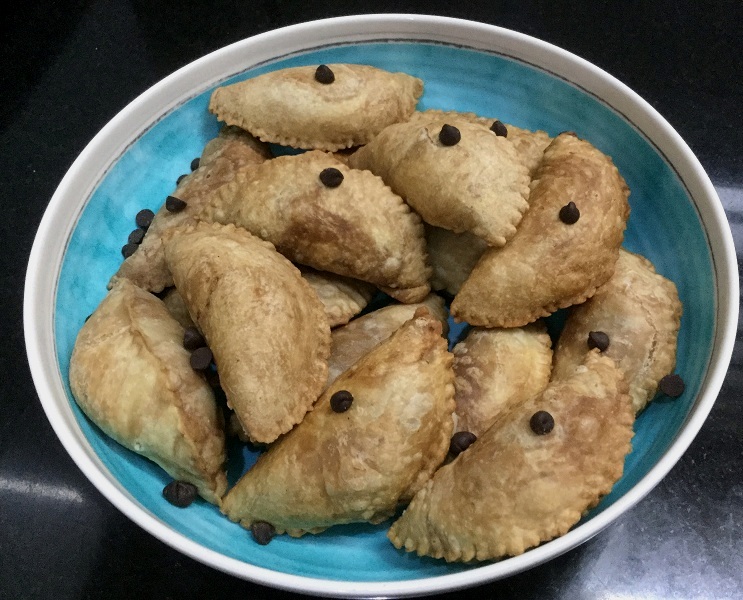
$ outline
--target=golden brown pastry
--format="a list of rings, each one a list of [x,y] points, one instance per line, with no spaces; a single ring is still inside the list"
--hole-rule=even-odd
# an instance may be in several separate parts
[[[562,308],[585,301],[612,276],[629,214],[628,187],[611,160],[588,142],[568,133],[557,136],[547,149],[536,179],[532,182],[531,205],[514,238],[503,249],[489,249],[481,258],[453,301],[450,310],[455,319],[479,326],[496,327],[521,326]]]
[[[660,379],[673,372],[676,360],[677,340],[682,309],[675,284],[656,272],[651,262],[645,258],[621,249],[613,276],[587,302],[572,309],[559,338],[555,353],[554,378],[566,378],[580,362],[589,348],[588,341],[590,332],[600,332],[608,335],[608,346],[602,353],[615,360],[624,373],[628,383],[635,411],[641,411],[656,393]],[[595,342],[603,343],[598,337]]]
[[[311,286],[324,306],[326,316],[331,328],[348,323],[349,320],[363,310],[376,292],[374,286],[368,283],[331,273],[319,271],[307,267],[299,266],[302,276]]]
[[[388,536],[396,547],[449,561],[489,560],[522,553],[530,547],[564,534],[609,491],[621,476],[633,433],[634,413],[622,374],[613,361],[592,351],[569,378],[551,383],[545,391],[506,413],[484,434],[452,462],[442,467],[414,498],[402,516],[391,527]],[[540,410],[550,414],[554,428],[549,431],[549,416],[534,417]]]
[[[191,316],[208,343],[218,369],[220,382],[228,402],[252,441],[269,443],[301,421],[325,385],[330,341],[330,330],[322,304],[297,269],[268,243],[235,226],[199,223],[168,230],[163,237],[166,261]]]
[[[487,242],[470,233],[455,233],[446,229],[425,225],[428,257],[432,268],[431,287],[436,290],[444,290],[453,295],[457,293],[488,246]]]
[[[399,503],[408,501],[425,482],[444,459],[452,432],[453,380],[451,357],[438,320],[422,308],[415,317],[359,361],[328,388],[302,423],[269,448],[226,495],[222,507],[224,514],[245,527],[259,521],[271,523],[278,532],[298,536],[308,532],[317,533],[335,524],[366,521],[378,523],[393,515]],[[353,400],[345,412],[337,412],[331,407],[340,405],[349,393]]]
[[[528,206],[529,176],[513,145],[505,138],[480,125],[462,121],[457,123],[454,138],[444,135],[450,125],[443,118],[420,123],[414,121],[389,126],[368,144],[356,151],[349,159],[349,164],[358,169],[367,169],[378,175],[418,213],[426,223],[461,233],[467,231],[483,239],[493,246],[501,246],[515,234],[516,228]]]
[[[530,176],[534,174],[541,161],[544,151],[552,139],[546,132],[540,130],[532,131],[514,126],[514,125],[501,123],[502,127],[505,128],[506,137],[515,147],[523,164],[527,167]],[[420,123],[430,122],[434,120],[443,120],[456,126],[458,122],[467,122],[479,124],[489,128],[494,127],[494,123],[501,122],[493,118],[482,117],[473,113],[452,111],[444,111],[433,109],[422,111],[415,111],[408,120]],[[503,132],[502,128],[498,131]]]
[[[468,431],[479,437],[504,413],[543,391],[549,381],[552,368],[552,357],[551,340],[543,323],[539,322],[521,328],[491,329],[472,328],[465,339],[456,344],[452,351],[454,355],[456,418],[455,431]]]
[[[428,282],[431,270],[427,263],[423,225],[419,217],[377,177],[368,172],[351,169],[325,152],[312,151],[297,155],[285,155],[240,172],[232,182],[216,190],[200,215],[203,220],[237,224],[275,245],[277,250],[294,262],[371,283],[404,302],[419,302],[431,291]]]
[[[328,363],[328,385],[381,342],[387,339],[415,314],[416,310],[424,306],[428,308],[430,313],[441,322],[444,336],[448,334],[447,312],[442,298],[434,294],[429,294],[422,303],[410,304],[394,304],[381,308],[355,319],[344,326],[336,329],[331,333],[331,351]]]
[[[235,127],[224,127],[218,136],[205,145],[198,168],[180,181],[172,196],[186,203],[186,207],[176,212],[168,210],[165,202],[158,210],[141,243],[135,252],[124,261],[109,283],[109,289],[118,279],[125,278],[146,289],[157,293],[174,283],[165,263],[162,246],[162,235],[167,229],[193,222],[193,217],[214,189],[233,179],[235,172],[243,167],[260,163],[271,157],[268,146],[247,133]]]
[[[70,384],[75,400],[85,414],[109,436],[124,446],[154,461],[175,479],[192,483],[204,499],[218,505],[227,485],[224,463],[226,459],[222,417],[211,389],[203,377],[190,367],[190,352],[183,348],[183,329],[157,297],[122,279],[109,292],[79,332],[70,361]]]
[[[423,81],[405,73],[393,73],[367,65],[349,64],[331,64],[319,66],[305,66],[281,69],[215,89],[210,99],[209,110],[225,123],[239,126],[265,141],[298,148],[333,151],[367,143],[386,126],[404,120],[412,113],[423,90]]]
[[[162,300],[172,317],[185,329],[192,327],[196,327],[188,311],[188,309],[183,298],[176,288],[172,287],[168,288],[167,292],[162,296]]]

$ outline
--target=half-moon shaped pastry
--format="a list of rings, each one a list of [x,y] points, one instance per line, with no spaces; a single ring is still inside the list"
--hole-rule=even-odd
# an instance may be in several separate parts
[[[157,293],[174,283],[165,263],[162,245],[162,234],[166,229],[193,222],[193,217],[208,198],[212,190],[231,180],[237,170],[248,165],[258,164],[271,157],[268,147],[246,132],[234,127],[224,127],[219,134],[205,145],[197,169],[183,178],[177,186],[172,196],[186,203],[185,207],[175,212],[168,211],[166,202],[158,210],[141,243],[135,252],[124,261],[109,282],[109,289],[117,279],[126,278],[143,288]]]
[[[479,437],[504,413],[544,390],[549,382],[552,368],[552,357],[551,340],[543,323],[534,323],[521,328],[497,329],[472,328],[465,339],[456,344],[452,350],[454,357],[456,416],[455,431],[468,431]]]
[[[557,136],[545,152],[542,164],[532,185],[531,206],[513,239],[503,249],[489,249],[481,258],[453,301],[450,311],[456,319],[480,326],[493,327],[521,326],[565,307],[585,301],[612,276],[629,214],[628,187],[611,160],[588,142],[568,133]]]
[[[540,130],[532,131],[509,124],[500,123],[505,129],[506,137],[515,147],[523,164],[527,167],[530,176],[534,174],[541,161],[544,151],[552,139],[546,132]],[[444,111],[433,109],[414,112],[409,120],[419,123],[425,123],[434,120],[443,120],[456,126],[460,122],[468,122],[482,125],[488,128],[493,128],[495,123],[501,122],[493,118],[482,117],[473,113],[452,111]]]
[[[609,491],[621,476],[633,433],[634,412],[622,374],[613,361],[593,351],[568,379],[550,383],[544,392],[507,412],[486,432],[451,463],[440,468],[415,497],[401,517],[392,526],[387,535],[396,547],[448,561],[480,561],[520,554],[529,548],[564,534]],[[554,425],[550,431],[550,417],[533,417],[539,410],[550,414]]]
[[[274,244],[277,250],[294,262],[371,283],[404,302],[419,302],[431,291],[428,281],[431,271],[427,263],[424,232],[420,218],[376,176],[368,172],[351,169],[324,152],[312,151],[296,155],[285,155],[238,173],[232,182],[216,190],[200,215],[202,220],[236,224]]]
[[[392,304],[376,310],[351,321],[346,325],[333,330],[331,334],[331,350],[328,362],[328,385],[381,342],[387,339],[415,314],[420,307],[427,307],[430,313],[441,322],[444,336],[448,334],[447,312],[442,297],[430,293],[421,303],[411,304]]]
[[[349,164],[358,169],[367,169],[378,175],[418,213],[425,222],[459,233],[467,231],[484,239],[492,246],[501,246],[515,234],[516,228],[528,206],[529,176],[514,147],[506,138],[499,136],[483,126],[462,121],[457,123],[455,138],[449,138],[440,132],[451,126],[442,119],[423,123],[409,122],[389,126],[368,144],[355,152],[349,159]]]
[[[331,273],[319,271],[307,267],[299,266],[302,276],[311,286],[324,306],[326,316],[331,328],[346,324],[353,317],[363,310],[376,292],[374,286],[368,283]]]
[[[678,334],[682,309],[675,284],[656,272],[651,262],[645,258],[621,249],[613,276],[585,303],[572,308],[556,346],[553,378],[566,378],[580,364],[589,348],[588,341],[590,332],[602,332],[608,336],[609,345],[602,353],[615,360],[624,373],[628,383],[635,411],[641,411],[656,393],[660,379],[673,372],[675,366]]]
[[[268,243],[235,226],[199,223],[168,230],[163,239],[166,261],[192,318],[204,336],[213,354],[222,387],[229,403],[252,442],[270,443],[301,421],[325,385],[330,341],[330,330],[323,307],[313,290],[295,267]]]
[[[79,332],[70,361],[70,384],[75,400],[85,414],[106,434],[127,448],[152,460],[174,478],[194,484],[203,498],[218,505],[227,485],[224,465],[226,458],[222,416],[210,387],[202,376],[192,369],[189,362],[190,353],[182,347],[184,330],[170,315],[160,299],[123,279],[111,289]]]
[[[425,225],[428,257],[433,271],[431,278],[431,287],[436,290],[444,290],[453,295],[457,293],[489,245],[485,241],[470,233],[455,233],[446,229]]]
[[[305,66],[281,69],[215,89],[211,96],[209,110],[225,123],[241,127],[264,141],[299,148],[333,151],[367,143],[386,126],[404,120],[412,113],[423,90],[423,81],[405,73],[392,73],[369,65],[347,64],[331,64],[319,66]]]
[[[246,527],[258,521],[271,523],[277,532],[298,536],[308,532],[317,533],[335,524],[365,522],[379,523],[393,515],[399,504],[407,501],[419,490],[445,458],[452,430],[453,384],[451,357],[441,333],[441,324],[423,308],[415,317],[359,361],[328,388],[302,423],[270,447],[225,496],[222,509],[228,517]],[[344,396],[350,404],[339,405]]]

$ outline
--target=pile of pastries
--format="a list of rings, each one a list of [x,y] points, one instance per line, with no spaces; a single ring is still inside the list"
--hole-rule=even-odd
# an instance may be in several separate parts
[[[650,261],[621,247],[629,214],[629,189],[610,157],[571,131],[552,136],[469,113],[415,110],[425,83],[413,76],[354,63],[283,69],[215,89],[208,110],[224,125],[155,213],[143,210],[123,252],[125,259],[110,281],[108,294],[79,331],[70,364],[70,384],[78,405],[107,435],[161,466],[173,479],[163,493],[174,505],[187,506],[196,493],[249,530],[261,545],[280,533],[298,536],[353,522],[390,523],[388,537],[396,547],[449,561],[489,560],[517,554],[567,532],[621,477],[636,414],[659,392],[678,397],[684,382],[674,373],[681,306],[674,283],[657,273]],[[225,438],[231,434],[263,449],[256,463],[230,488],[226,476]],[[565,325],[554,344],[543,319],[568,306]],[[470,325],[450,349],[447,339],[449,317]]]

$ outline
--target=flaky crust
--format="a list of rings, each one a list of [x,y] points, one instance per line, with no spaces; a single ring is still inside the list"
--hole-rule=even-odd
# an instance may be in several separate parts
[[[675,284],[656,272],[651,262],[645,258],[622,249],[613,275],[587,302],[571,310],[557,344],[555,355],[554,378],[566,378],[582,360],[588,349],[587,341],[590,331],[602,331],[609,336],[610,344],[604,355],[614,359],[623,371],[628,382],[635,412],[641,411],[657,392],[660,379],[674,371],[682,307]]]
[[[432,268],[431,287],[435,290],[445,290],[453,295],[457,293],[475,266],[482,255],[489,246],[485,241],[470,233],[462,233],[458,234],[446,229],[425,225],[428,257]]]
[[[428,281],[431,271],[427,263],[423,225],[419,217],[377,177],[368,172],[351,169],[328,154],[320,151],[311,151],[298,155],[285,155],[239,173],[232,182],[216,190],[199,216],[202,220],[236,224],[273,243],[280,252],[295,262],[389,288],[397,292],[411,292],[403,301],[420,302],[430,290]],[[319,174],[327,168],[336,168],[345,177],[339,187],[329,188],[320,181]]]
[[[545,132],[540,130],[532,131],[509,124],[504,123],[507,130],[507,138],[516,149],[521,160],[531,176],[535,173],[541,161],[544,151],[553,139]],[[496,120],[495,118],[482,117],[470,112],[444,111],[433,109],[422,111],[417,111],[412,114],[409,121],[423,123],[433,120],[443,120],[455,126],[460,122],[475,123],[490,128]]]
[[[226,495],[221,509],[228,517],[248,528],[255,520],[271,523],[278,532],[298,536],[308,532],[316,533],[334,524],[368,521],[378,523],[393,515],[399,503],[410,499],[444,459],[451,437],[454,388],[450,354],[441,332],[441,324],[423,308],[417,315],[340,377],[322,396],[301,424],[269,448]],[[339,390],[348,390],[354,400],[347,412],[337,413],[330,408],[330,397]]]
[[[496,327],[521,326],[562,308],[585,301],[612,276],[629,214],[628,187],[611,160],[588,142],[567,132],[556,137],[547,149],[536,179],[532,183],[531,206],[513,239],[503,249],[489,249],[481,258],[453,301],[451,311],[455,319],[479,326]],[[579,208],[580,218],[572,225],[564,224],[559,217],[560,209],[572,201]]]
[[[214,356],[221,384],[228,401],[252,441],[270,443],[301,420],[321,391],[327,379],[327,361],[330,343],[330,330],[322,304],[297,269],[268,243],[233,225],[199,223],[169,230],[163,237],[166,261],[191,316],[204,336]]]
[[[124,261],[109,283],[109,289],[118,279],[125,278],[148,291],[159,292],[174,283],[165,263],[162,245],[162,233],[170,228],[193,222],[193,218],[214,189],[232,180],[236,171],[241,168],[260,163],[271,157],[268,147],[246,132],[234,127],[224,127],[217,137],[205,144],[198,168],[183,179],[171,195],[187,202],[186,209],[173,214],[167,210],[164,203],[157,212],[141,243],[135,252]]]
[[[529,184],[528,172],[511,143],[483,126],[463,121],[457,123],[462,139],[454,146],[444,146],[437,137],[446,120],[432,119],[423,123],[411,122],[390,125],[368,144],[357,151],[350,157],[349,164],[358,169],[367,169],[378,175],[418,213],[427,223],[459,233],[467,231],[484,239],[492,246],[501,246],[516,233],[516,228],[528,206]]]
[[[544,390],[549,382],[552,368],[552,357],[551,340],[543,323],[539,322],[521,328],[495,329],[473,328],[466,338],[455,345],[452,351],[454,355],[456,418],[455,431],[468,431],[479,437],[504,413]]]
[[[420,307],[427,307],[430,313],[441,322],[444,336],[448,334],[447,313],[442,297],[430,293],[421,303],[411,304],[394,304],[381,308],[355,319],[344,326],[336,329],[331,333],[331,350],[328,362],[328,385],[332,384],[337,378],[377,345],[387,339],[415,314]]]
[[[482,436],[451,463],[442,467],[414,498],[405,512],[391,527],[387,535],[396,547],[449,561],[489,560],[522,553],[527,549],[566,533],[581,517],[586,510],[596,505],[622,475],[625,457],[630,450],[634,413],[622,374],[613,361],[592,351],[569,379],[551,383],[545,391],[506,413]],[[537,410],[545,410],[554,417],[555,428],[546,435],[535,435],[528,424]]]
[[[376,292],[374,286],[368,283],[331,273],[316,270],[308,267],[299,266],[302,277],[308,282],[315,292],[323,305],[327,319],[331,328],[346,324],[353,317],[363,310]]]
[[[330,84],[322,84],[315,80],[316,65],[288,68],[268,73],[214,90],[210,99],[209,110],[225,123],[239,126],[265,141],[298,148],[333,151],[367,143],[386,126],[404,120],[412,113],[423,90],[423,81],[405,73],[393,73],[367,65],[347,64],[330,64],[336,80]]]
[[[161,300],[123,279],[113,287],[79,332],[70,361],[70,383],[74,398],[85,414],[109,436],[124,446],[154,461],[174,478],[194,484],[203,498],[218,505],[227,487],[224,465],[226,458],[222,419],[210,386],[189,365],[189,353],[182,347],[183,329],[170,315]]]

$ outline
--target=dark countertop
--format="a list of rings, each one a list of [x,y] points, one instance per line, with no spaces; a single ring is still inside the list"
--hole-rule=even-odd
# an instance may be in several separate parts
[[[100,598],[295,597],[228,576],[183,556],[133,524],[97,491],[63,450],[43,413],[28,371],[22,332],[22,300],[25,269],[36,228],[51,195],[76,156],[105,123],[134,98],[174,70],[228,43],[280,26],[323,17],[372,12],[416,12],[467,18],[507,27],[551,42],[595,63],[634,89],[661,113],[686,140],[708,172],[726,208],[741,256],[743,229],[743,5],[739,0],[701,1],[613,2],[586,0],[570,3],[523,1],[448,3],[380,3],[340,2],[194,2],[65,0],[57,2],[12,3],[4,16],[6,32],[1,51],[0,153],[6,174],[0,192],[3,250],[0,254],[0,300],[7,329],[0,351],[0,598]],[[478,588],[487,598],[743,598],[743,403],[743,345],[738,341],[723,389],[705,425],[679,463],[645,499],[590,541],[547,564],[511,578]],[[469,598],[473,591],[446,594],[446,598]]]

